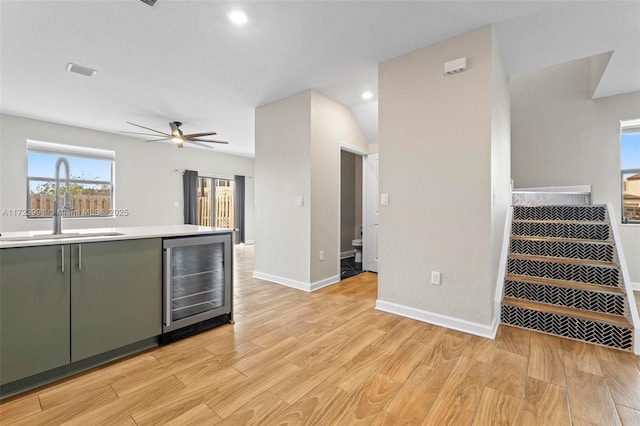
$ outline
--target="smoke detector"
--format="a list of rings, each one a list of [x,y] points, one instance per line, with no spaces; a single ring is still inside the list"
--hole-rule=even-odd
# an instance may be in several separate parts
[[[97,71],[93,69],[76,64],[72,63],[69,63],[66,68],[67,71],[83,75],[89,77],[91,77],[97,73]]]

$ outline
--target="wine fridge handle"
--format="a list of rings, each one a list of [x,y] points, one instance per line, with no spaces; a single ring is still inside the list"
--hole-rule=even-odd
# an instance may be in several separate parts
[[[165,270],[164,272],[164,276],[165,304],[165,326],[168,327],[171,325],[171,267],[171,248],[164,248],[164,253],[165,259],[164,266]]]

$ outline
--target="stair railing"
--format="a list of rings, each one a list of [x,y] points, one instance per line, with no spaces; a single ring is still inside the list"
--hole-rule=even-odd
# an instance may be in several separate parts
[[[636,355],[640,355],[640,337],[638,333],[640,332],[640,317],[637,308],[626,261],[623,250],[618,228],[618,221],[616,217],[611,203],[606,204],[612,234],[615,247],[617,252],[619,264],[622,275],[622,288],[625,292],[627,297],[629,312],[630,310],[631,320],[634,330],[633,336],[634,340],[634,352]]]

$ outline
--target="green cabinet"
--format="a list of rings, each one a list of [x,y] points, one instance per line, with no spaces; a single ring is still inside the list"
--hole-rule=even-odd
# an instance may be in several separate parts
[[[161,334],[162,322],[162,240],[156,238],[17,248],[0,249],[0,383],[4,384],[131,344]]]
[[[70,330],[69,326],[70,316],[70,247],[66,245],[45,246],[4,249],[0,250],[0,383],[4,384],[58,367],[69,364]]]
[[[140,239],[72,245],[71,293],[71,362],[77,361],[154,336],[161,334],[162,324],[162,245],[161,239]]]

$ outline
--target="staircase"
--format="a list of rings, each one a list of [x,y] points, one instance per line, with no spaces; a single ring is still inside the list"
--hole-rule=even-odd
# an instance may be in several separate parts
[[[633,351],[633,329],[629,302],[622,283],[622,275],[605,205],[568,205],[517,206],[513,208],[513,217],[501,312],[501,322],[506,324],[628,351]]]

